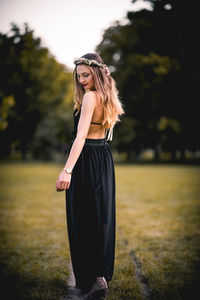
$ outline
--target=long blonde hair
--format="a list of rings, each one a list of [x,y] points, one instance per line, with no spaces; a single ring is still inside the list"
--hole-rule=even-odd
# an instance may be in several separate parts
[[[118,91],[116,87],[116,83],[114,79],[110,75],[106,74],[105,69],[102,68],[95,65],[87,65],[90,69],[92,73],[94,78],[95,88],[100,96],[102,105],[104,110],[104,116],[102,124],[103,124],[104,128],[109,128],[114,127],[115,123],[120,121],[119,116],[125,113],[121,101],[118,96]],[[75,85],[74,96],[74,109],[80,111],[83,97],[85,93],[83,86],[79,82],[77,76],[77,66],[76,66],[73,73],[73,77]],[[100,63],[104,64],[102,58],[98,54],[94,53],[89,53],[82,56],[81,58],[85,58],[90,60],[94,60]]]

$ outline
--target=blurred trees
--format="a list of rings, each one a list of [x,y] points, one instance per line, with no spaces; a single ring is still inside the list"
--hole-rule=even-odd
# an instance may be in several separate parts
[[[96,49],[110,69],[117,83],[121,98],[125,106],[125,114],[121,123],[116,124],[112,146],[121,151],[126,151],[130,158],[140,155],[141,151],[150,148],[154,150],[155,158],[158,159],[161,151],[170,152],[172,160],[176,158],[177,151],[183,159],[186,150],[195,151],[200,149],[200,141],[198,137],[198,131],[200,123],[198,104],[200,93],[199,89],[200,81],[200,46],[198,42],[199,29],[198,2],[189,2],[177,0],[145,0],[151,3],[152,10],[131,11],[127,13],[127,24],[121,25],[118,21],[112,26],[106,29],[101,42]],[[58,63],[47,48],[41,46],[41,40],[35,36],[26,23],[23,32],[13,23],[10,32],[6,34],[0,34],[0,138],[1,142],[0,155],[9,154],[12,148],[19,149],[25,158],[28,149],[35,157],[50,158],[53,150],[58,149],[71,138],[72,120],[73,92],[72,73],[63,65]]]
[[[153,147],[157,159],[161,150],[170,152],[173,159],[178,150],[183,158],[186,149],[193,151],[200,148],[200,141],[198,137],[198,131],[200,123],[198,106],[199,96],[200,74],[199,70],[200,62],[198,36],[199,21],[197,3],[175,0],[146,0],[151,2],[152,10],[131,11],[127,13],[127,24],[122,25],[118,22],[105,30],[101,43],[96,47],[96,51],[102,56],[110,68],[115,79],[123,102],[125,106],[126,115],[123,116],[123,121],[120,126],[116,125],[116,136],[120,135],[120,142],[114,138],[113,142],[119,150],[127,150],[129,154],[137,155],[144,149]]]
[[[72,86],[72,75],[66,67],[56,61],[47,48],[41,46],[41,39],[34,37],[33,31],[25,23],[23,32],[13,23],[10,32],[6,34],[0,34],[0,135],[1,143],[0,152],[1,156],[10,153],[12,147],[18,148],[25,159],[28,149],[35,157],[50,158],[53,150],[60,146],[62,141],[64,142],[71,137],[71,112],[73,95]]]

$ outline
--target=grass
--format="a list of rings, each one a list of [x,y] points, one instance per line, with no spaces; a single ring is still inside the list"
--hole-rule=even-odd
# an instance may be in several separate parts
[[[140,300],[149,298],[153,300],[177,299],[198,299],[193,294],[199,292],[200,238],[200,167],[196,166],[154,165],[149,166],[141,165],[116,165],[117,201],[117,230],[115,271],[113,279],[110,285],[108,300]],[[62,166],[48,163],[2,163],[0,177],[1,198],[0,205],[1,238],[0,249],[1,282],[6,291],[8,297],[3,299],[30,300],[47,299],[51,300],[58,299],[65,293],[68,273],[69,252],[66,222],[64,193],[55,193],[55,186],[56,179]]]
[[[168,166],[142,166],[118,167],[117,171],[118,185],[118,223],[122,233],[126,238],[127,241],[126,250],[131,256],[136,258],[141,264],[142,273],[149,285],[151,292],[151,299],[191,299],[191,293],[197,292],[199,283],[200,241],[200,220],[199,216],[200,210],[200,168],[193,166]]]
[[[58,166],[45,164],[12,164],[1,166],[1,263],[1,267],[8,283],[11,282],[11,290],[7,289],[9,293],[18,295],[12,299],[57,299],[64,290],[68,273],[67,264],[67,260],[69,256],[67,244],[67,236],[65,220],[65,213],[64,194],[55,192],[55,180],[58,175],[60,169]]]

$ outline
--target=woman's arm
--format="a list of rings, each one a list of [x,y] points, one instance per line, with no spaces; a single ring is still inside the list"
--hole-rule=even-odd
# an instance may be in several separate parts
[[[67,160],[65,166],[65,168],[73,169],[75,164],[79,157],[85,143],[85,139],[86,139],[93,114],[96,104],[96,96],[94,92],[90,91],[90,92],[85,93],[83,98],[80,117],[77,130],[77,134],[72,146]],[[71,174],[68,174],[63,170],[58,177],[56,185],[57,191],[62,191],[68,189],[70,185],[71,178]]]

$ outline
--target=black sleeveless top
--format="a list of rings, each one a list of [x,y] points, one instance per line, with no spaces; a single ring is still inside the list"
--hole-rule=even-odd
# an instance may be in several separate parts
[[[74,122],[74,127],[72,133],[72,134],[74,137],[75,138],[77,133],[77,129],[80,116],[80,112],[79,111],[78,115],[75,115],[77,111],[77,110],[78,109],[74,110],[73,114]]]

